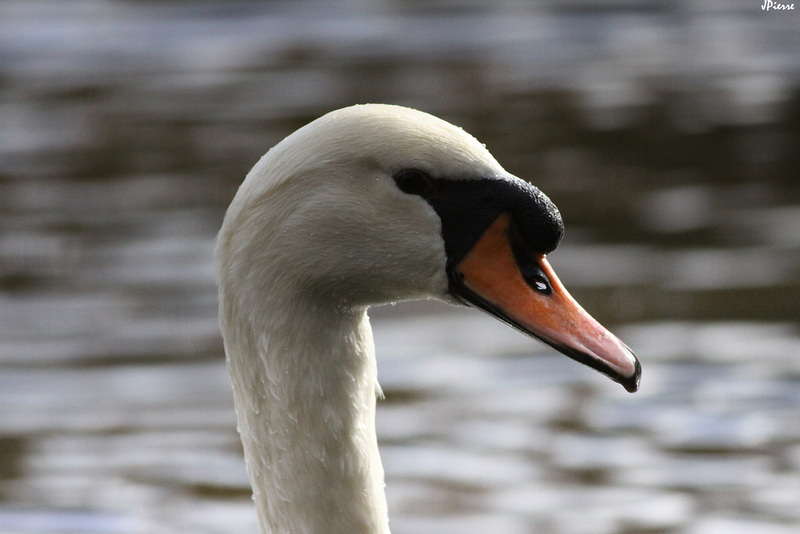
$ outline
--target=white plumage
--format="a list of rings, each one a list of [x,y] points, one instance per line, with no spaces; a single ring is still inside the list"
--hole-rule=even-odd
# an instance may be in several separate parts
[[[397,106],[367,105],[337,110],[305,126],[271,149],[248,174],[226,214],[217,245],[221,327],[233,386],[238,423],[262,533],[277,534],[372,534],[389,532],[383,478],[374,425],[377,379],[373,340],[366,309],[369,305],[406,299],[433,298],[454,302],[446,271],[447,256],[439,213],[422,197],[401,191],[393,177],[411,167],[439,180],[513,179],[479,142],[459,128],[427,114]]]

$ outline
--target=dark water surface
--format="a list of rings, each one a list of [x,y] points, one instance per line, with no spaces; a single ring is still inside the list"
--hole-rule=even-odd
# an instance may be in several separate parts
[[[483,141],[506,168],[540,186],[562,210],[568,235],[550,260],[575,297],[637,350],[644,367],[642,389],[635,395],[477,312],[424,302],[373,310],[380,378],[388,398],[379,405],[378,424],[394,533],[777,534],[800,532],[800,71],[800,12],[766,12],[754,1],[471,2],[462,10],[447,2],[75,2],[11,0],[0,4],[0,533],[256,533],[255,515],[242,459],[216,318],[213,241],[226,207],[246,172],[268,148],[291,131],[328,110],[355,103],[380,101],[420,107],[462,126]]]

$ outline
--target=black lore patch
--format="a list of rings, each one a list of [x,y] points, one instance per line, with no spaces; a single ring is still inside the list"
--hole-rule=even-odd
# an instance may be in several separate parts
[[[402,191],[422,197],[434,208],[441,220],[448,268],[458,264],[489,226],[504,212],[511,216],[512,229],[516,237],[524,242],[525,247],[532,253],[546,254],[555,249],[563,236],[564,228],[559,211],[549,198],[536,187],[522,180],[514,178],[445,179],[432,177],[417,169],[406,169],[395,174],[395,181]]]

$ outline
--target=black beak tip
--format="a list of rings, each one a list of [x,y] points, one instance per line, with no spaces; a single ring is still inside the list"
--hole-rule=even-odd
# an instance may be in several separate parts
[[[634,393],[639,389],[641,378],[641,373],[642,371],[640,362],[636,359],[634,354],[635,362],[635,369],[633,374],[629,377],[621,377],[618,382],[630,393]]]

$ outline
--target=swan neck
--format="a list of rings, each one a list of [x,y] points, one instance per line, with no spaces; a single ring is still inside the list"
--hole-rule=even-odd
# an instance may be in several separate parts
[[[262,534],[389,534],[382,469],[375,431],[375,412],[377,377],[372,334],[366,310],[342,311],[303,304],[295,299],[289,306],[267,306],[272,310],[280,310],[280,314],[258,313],[257,317],[270,316],[265,325],[254,325],[226,338],[238,422]]]

